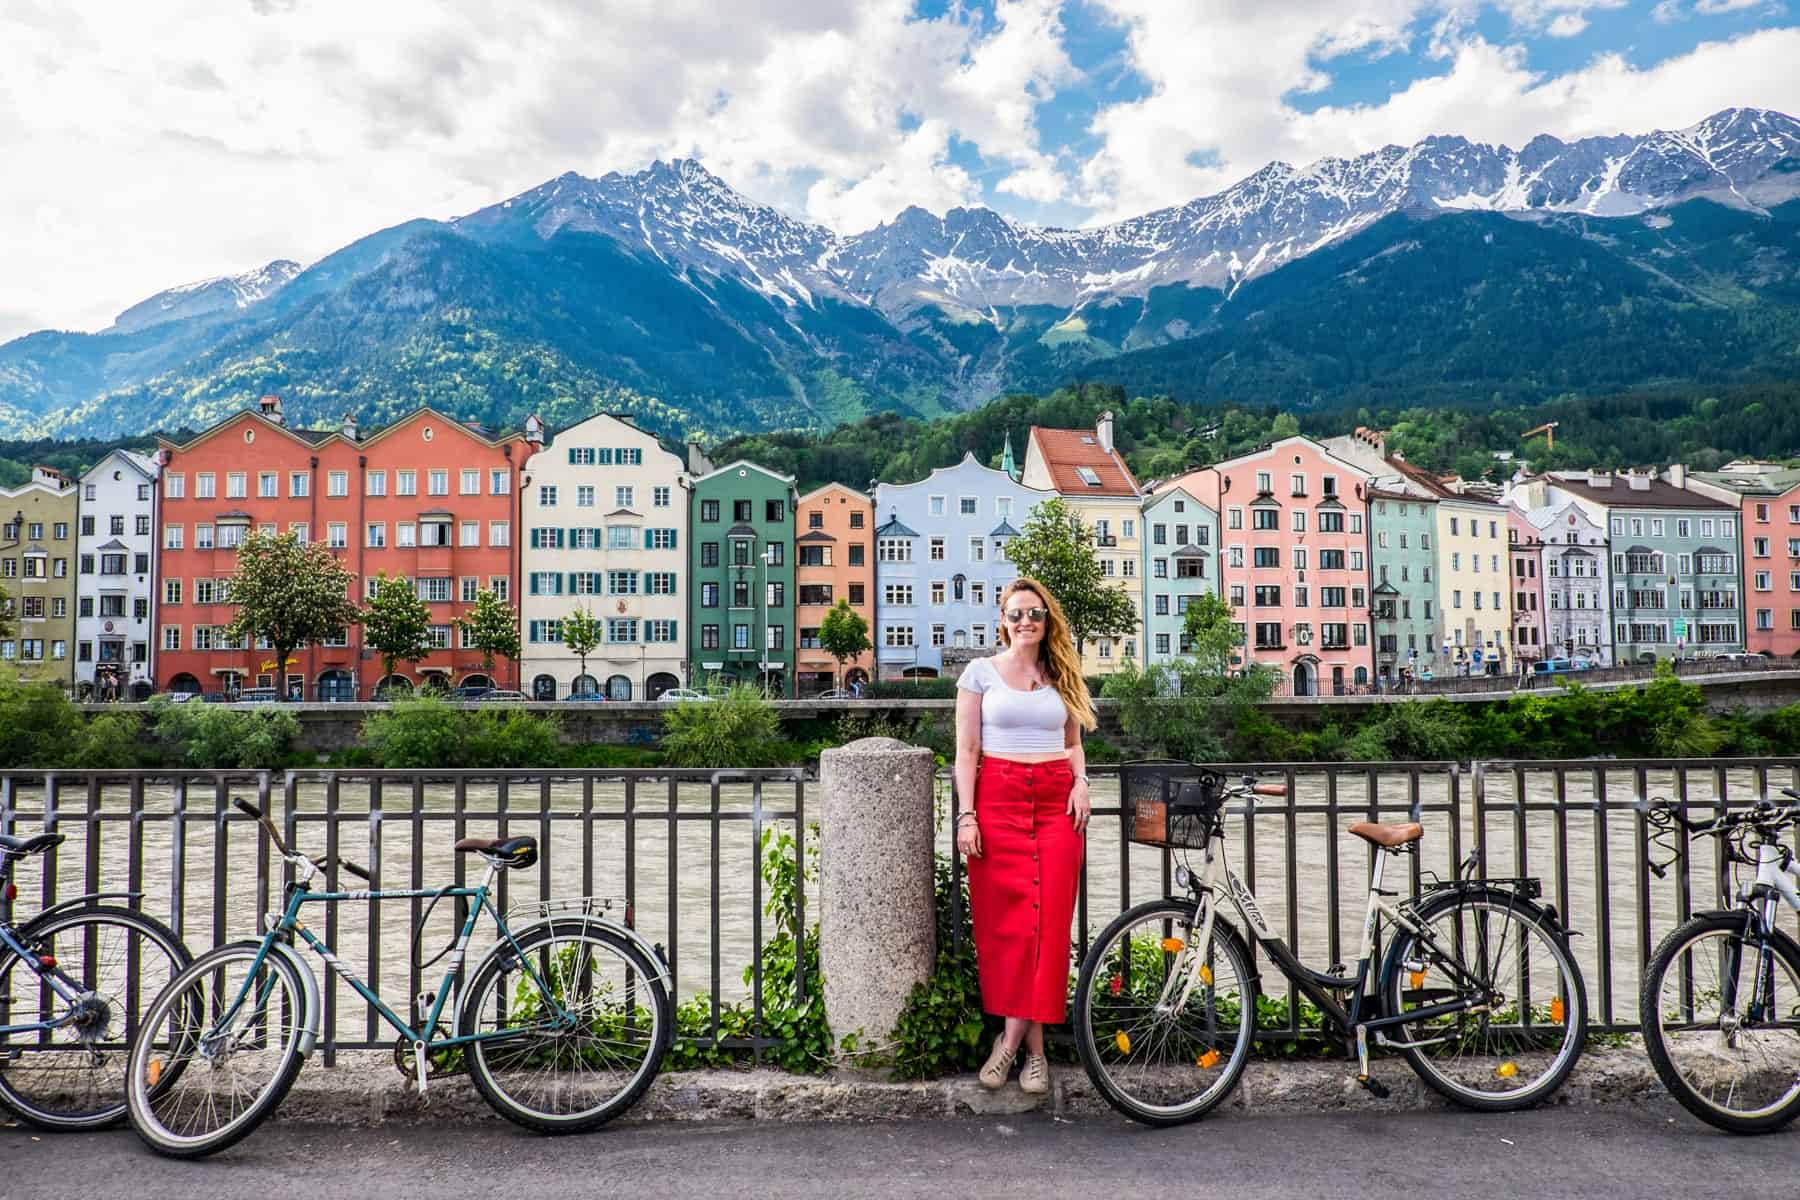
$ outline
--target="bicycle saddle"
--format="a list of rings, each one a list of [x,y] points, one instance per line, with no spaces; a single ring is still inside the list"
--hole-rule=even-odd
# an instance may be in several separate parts
[[[1424,831],[1422,824],[1414,823],[1386,824],[1365,821],[1351,825],[1347,831],[1373,845],[1392,848],[1416,842],[1422,837]]]
[[[455,843],[452,850],[459,853],[474,852],[509,869],[523,869],[534,865],[538,859],[538,847],[536,838],[531,836],[515,836],[507,838],[490,838],[466,837]]]
[[[65,839],[66,835],[58,833],[44,833],[26,838],[0,834],[0,852],[22,857],[43,852],[61,844]]]

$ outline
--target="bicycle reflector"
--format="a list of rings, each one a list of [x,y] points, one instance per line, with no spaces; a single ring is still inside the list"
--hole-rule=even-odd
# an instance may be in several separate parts
[[[1209,965],[1201,964],[1198,972],[1200,980],[1204,985],[1209,987],[1213,985],[1214,979],[1213,972]]]
[[[1512,1060],[1507,1060],[1498,1065],[1495,1070],[1495,1075],[1501,1079],[1513,1079],[1518,1073],[1518,1065]]]
[[[8,903],[16,901],[18,893],[16,885],[9,881],[5,886],[5,898]]]
[[[153,1056],[148,1063],[146,1071],[146,1078],[150,1087],[154,1088],[159,1083],[163,1068],[162,1058]]]
[[[1131,1041],[1128,1035],[1122,1030],[1116,1033],[1114,1040],[1116,1046],[1120,1053],[1125,1054],[1129,1054],[1131,1049]]]
[[[1167,953],[1178,953],[1185,948],[1186,943],[1182,938],[1170,936],[1161,940],[1161,949]]]
[[[1549,1008],[1550,1019],[1553,1023],[1562,1024],[1566,1017],[1566,1005],[1564,1000],[1560,995],[1552,999]]]
[[[1203,1070],[1209,1070],[1215,1067],[1222,1057],[1217,1049],[1209,1049],[1196,1058],[1196,1065]]]

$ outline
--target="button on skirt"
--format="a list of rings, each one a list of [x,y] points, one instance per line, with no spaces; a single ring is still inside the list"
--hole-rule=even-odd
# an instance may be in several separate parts
[[[1066,759],[1030,764],[984,757],[978,767],[975,806],[983,853],[967,862],[973,929],[984,1009],[991,1014],[1053,1024],[1065,1020],[1069,982],[1071,929],[1086,839],[1073,828],[1067,809],[1074,776]]]

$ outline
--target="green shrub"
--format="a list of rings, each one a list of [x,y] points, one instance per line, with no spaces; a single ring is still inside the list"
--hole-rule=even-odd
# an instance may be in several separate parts
[[[109,712],[91,719],[64,764],[74,769],[97,770],[129,770],[157,765],[154,752],[146,743],[144,718],[136,712]]]
[[[1755,730],[1760,737],[1766,740],[1773,753],[1785,755],[1800,753],[1800,704],[1793,704],[1762,715],[1755,720]]]
[[[1083,749],[1085,761],[1090,764],[1112,764],[1124,761],[1126,755],[1116,746],[1102,737],[1091,736],[1083,739]]]
[[[965,878],[956,880],[949,856],[935,856],[936,959],[930,977],[914,986],[895,1026],[892,1056],[895,1071],[901,1078],[928,1078],[974,1070],[985,1059],[989,1021],[983,1013]],[[960,889],[960,927],[954,922]],[[960,932],[960,945],[953,943]]]
[[[560,719],[554,714],[534,714],[518,708],[489,706],[476,709],[465,745],[469,761],[467,765],[493,769],[556,766],[562,761],[564,754],[560,739]]]
[[[81,740],[82,716],[58,687],[47,684],[0,684],[0,769],[59,767],[69,765],[66,760]]]
[[[751,768],[778,765],[792,750],[782,744],[779,719],[772,705],[752,686],[739,684],[715,700],[682,702],[671,707],[664,717],[665,731],[662,746],[666,765],[688,768]]]
[[[363,723],[362,734],[372,765],[390,769],[546,767],[560,765],[567,756],[559,738],[560,722],[554,715],[542,715],[511,707],[487,706],[468,709],[429,695],[395,701],[387,711],[373,715]]]
[[[945,699],[954,698],[957,690],[956,680],[948,678],[886,681],[875,681],[865,687],[865,696],[869,698],[902,700],[923,699]]]
[[[1447,701],[1435,700],[1427,702],[1410,701],[1383,706],[1380,717],[1373,722],[1369,737],[1378,739],[1385,752],[1381,757],[1399,761],[1426,761],[1461,760],[1467,756],[1469,738],[1467,715],[1460,705]],[[1373,744],[1366,741],[1357,743],[1360,749]]]
[[[276,704],[247,709],[193,702],[178,704],[159,696],[146,705],[156,740],[166,761],[194,769],[271,770],[287,767],[303,756],[298,749],[300,727],[293,713]]]

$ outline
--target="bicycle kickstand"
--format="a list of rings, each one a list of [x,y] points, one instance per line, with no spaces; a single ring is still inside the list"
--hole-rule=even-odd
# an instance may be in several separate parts
[[[1378,1099],[1388,1099],[1391,1093],[1389,1089],[1370,1075],[1366,1027],[1358,1023],[1355,1033],[1358,1062],[1358,1073],[1355,1081]]]

